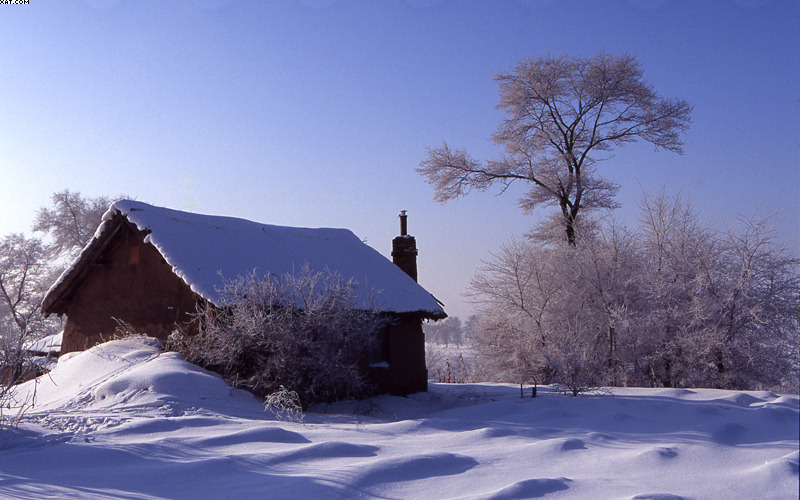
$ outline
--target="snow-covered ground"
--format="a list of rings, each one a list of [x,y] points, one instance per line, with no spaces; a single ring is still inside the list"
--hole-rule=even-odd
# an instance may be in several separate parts
[[[0,430],[0,498],[302,498],[603,498],[650,499],[703,498],[798,498],[798,396],[771,393],[692,389],[615,389],[612,394],[571,398],[540,387],[538,398],[520,398],[518,386],[490,384],[431,384],[429,392],[406,398],[383,396],[359,403],[341,403],[321,409],[327,413],[308,413],[303,424],[277,421],[249,394],[228,388],[220,378],[185,362],[178,354],[161,352],[153,341],[129,338],[64,356],[51,374],[19,387],[19,398],[36,391],[36,406],[25,414],[19,427]]]

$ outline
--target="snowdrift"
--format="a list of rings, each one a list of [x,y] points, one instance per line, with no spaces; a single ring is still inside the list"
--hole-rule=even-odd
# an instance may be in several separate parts
[[[51,373],[17,388],[18,399],[36,395],[36,406],[26,413],[19,428],[3,428],[0,443],[0,497],[5,498],[488,498],[622,498],[626,499],[729,498],[798,498],[798,396],[785,394],[694,389],[615,389],[611,395],[567,397],[541,387],[537,398],[519,398],[519,387],[499,384],[431,385],[429,392],[404,398],[383,396],[366,401],[337,403],[307,414],[305,424],[276,421],[251,394],[230,388],[217,376],[188,363],[175,353],[164,353],[153,339],[135,338],[101,344],[88,351],[65,355]]]

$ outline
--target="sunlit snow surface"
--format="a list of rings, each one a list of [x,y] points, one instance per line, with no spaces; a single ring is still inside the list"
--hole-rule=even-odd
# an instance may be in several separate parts
[[[306,415],[305,424],[276,421],[252,395],[228,387],[218,377],[183,361],[176,353],[162,353],[153,339],[126,339],[62,357],[53,373],[19,387],[20,399],[36,390],[36,406],[25,414],[19,427],[0,431],[0,498],[304,498],[609,498],[640,499],[713,498],[727,499],[798,498],[798,396],[785,394],[694,389],[615,389],[612,395],[567,397],[540,386],[537,399],[519,397],[519,386],[491,384],[431,384],[429,392],[406,398],[383,396],[359,403],[338,403]]]

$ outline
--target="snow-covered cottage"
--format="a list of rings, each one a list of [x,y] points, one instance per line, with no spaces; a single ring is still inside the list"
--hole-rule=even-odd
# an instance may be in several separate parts
[[[405,234],[405,217],[401,214],[401,235],[394,239],[394,264],[346,229],[281,227],[236,218],[196,214],[158,207],[131,200],[121,200],[112,204],[90,243],[47,293],[42,308],[44,314],[67,315],[61,347],[63,353],[84,350],[109,338],[121,320],[150,335],[164,340],[176,324],[189,321],[199,302],[219,306],[219,290],[224,280],[254,272],[280,274],[297,271],[306,264],[313,270],[327,269],[358,282],[357,302],[371,308],[373,292],[378,291],[377,308],[397,319],[383,334],[383,362],[371,363],[370,375],[385,393],[404,394],[427,390],[422,320],[445,318],[446,314],[437,300],[416,282],[416,250],[414,238]]]

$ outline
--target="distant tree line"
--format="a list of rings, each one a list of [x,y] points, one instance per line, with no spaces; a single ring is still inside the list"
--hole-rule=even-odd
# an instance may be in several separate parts
[[[464,324],[458,316],[452,316],[440,321],[424,323],[423,327],[426,341],[432,343],[447,346],[453,345],[460,346],[465,343],[469,343],[470,339],[475,332],[477,316],[471,315]]]

